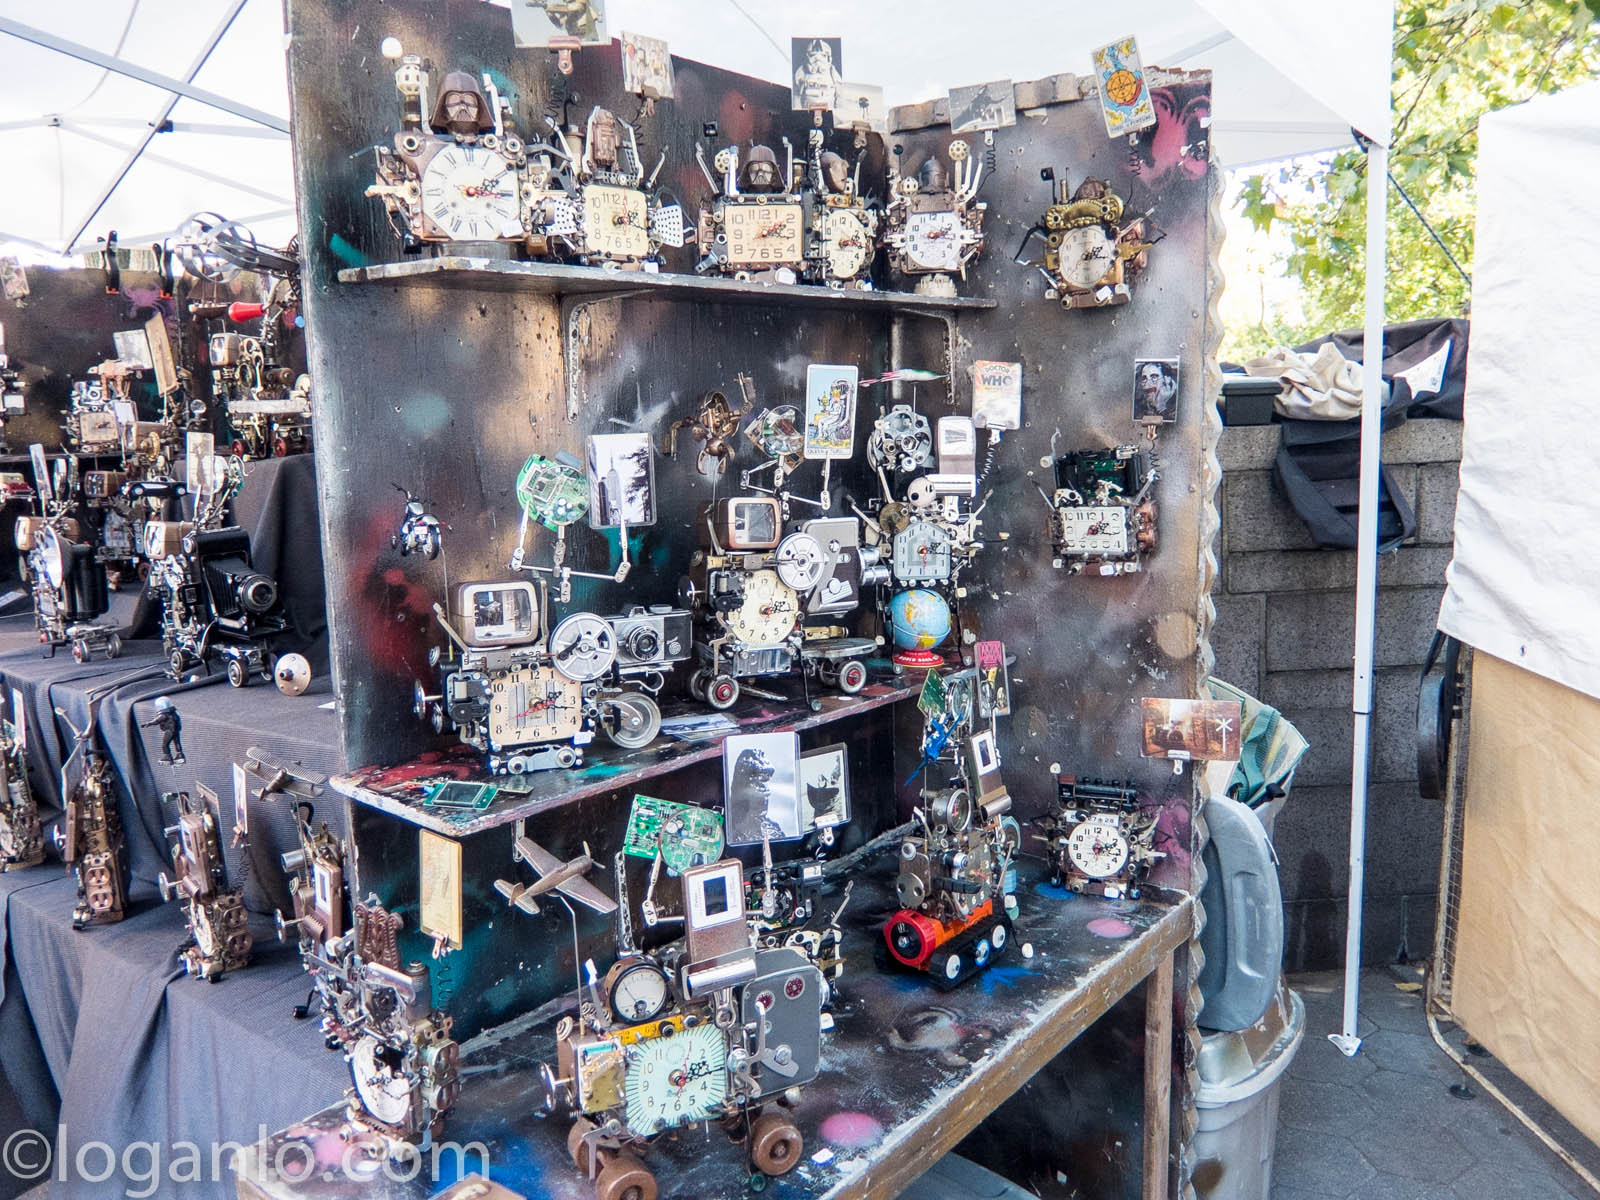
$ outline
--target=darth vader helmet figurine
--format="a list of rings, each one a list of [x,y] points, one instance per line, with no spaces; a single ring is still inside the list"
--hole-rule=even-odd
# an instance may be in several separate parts
[[[763,145],[755,145],[744,162],[741,184],[743,191],[751,193],[773,193],[782,191],[783,183],[777,157],[771,148]]]
[[[445,76],[429,123],[434,131],[459,136],[473,136],[494,130],[493,113],[479,83],[469,72],[453,71]]]

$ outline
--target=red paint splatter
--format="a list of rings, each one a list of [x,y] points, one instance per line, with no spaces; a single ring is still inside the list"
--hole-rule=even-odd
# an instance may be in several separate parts
[[[885,1128],[880,1122],[868,1114],[859,1112],[838,1112],[824,1119],[819,1129],[823,1140],[833,1145],[852,1149],[865,1147],[873,1144],[881,1138]]]
[[[1088,921],[1086,928],[1092,933],[1103,938],[1118,939],[1129,936],[1135,932],[1134,927],[1125,921],[1112,917],[1103,917]]]

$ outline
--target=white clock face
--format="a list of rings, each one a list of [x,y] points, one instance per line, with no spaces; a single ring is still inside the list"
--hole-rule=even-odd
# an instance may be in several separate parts
[[[589,250],[618,260],[641,259],[649,255],[650,245],[647,199],[642,191],[630,188],[591,184],[583,188],[584,241]]]
[[[1064,231],[1059,249],[1060,275],[1069,285],[1089,291],[1099,285],[1116,265],[1116,247],[1101,225],[1096,224]]]
[[[927,271],[953,271],[959,268],[961,259],[962,225],[959,215],[952,211],[912,212],[907,219],[905,237],[906,252],[914,268]]]
[[[1067,840],[1068,855],[1074,866],[1086,876],[1096,879],[1110,878],[1123,870],[1129,860],[1129,844],[1113,817],[1092,817],[1074,828]]]
[[[1102,554],[1126,554],[1130,550],[1128,520],[1130,510],[1127,506],[1114,505],[1110,506],[1084,506],[1065,508],[1059,511],[1062,547],[1069,553]]]
[[[724,1033],[708,1022],[664,1037],[645,1040],[630,1047],[626,1087],[626,1113],[629,1132],[646,1137],[665,1129],[708,1119],[719,1114],[727,1094],[726,1044]]]
[[[759,204],[726,204],[723,209],[729,264],[740,267],[798,266],[803,262],[802,239],[802,207],[797,204]]]
[[[860,275],[870,259],[872,251],[872,240],[859,216],[850,211],[832,210],[827,215],[825,229],[829,269],[833,277],[840,279],[852,279]]]
[[[950,535],[941,527],[931,522],[921,519],[912,521],[896,535],[893,542],[892,565],[895,577],[902,582],[919,582],[942,581],[950,578],[952,563],[952,545]]]
[[[447,145],[430,159],[421,176],[422,211],[447,237],[458,240],[491,240],[523,236],[518,180],[510,166],[498,153],[477,146]]]
[[[394,1055],[380,1040],[370,1034],[364,1034],[351,1051],[350,1065],[353,1081],[362,1104],[371,1115],[379,1121],[392,1126],[403,1126],[409,1114],[412,1097],[412,1086],[396,1065],[384,1060]]]
[[[491,683],[489,725],[492,744],[499,747],[570,738],[580,731],[582,720],[582,686],[550,667],[536,667],[512,671]]]
[[[796,592],[782,582],[776,570],[761,570],[753,573],[747,581],[742,605],[725,616],[728,633],[749,646],[772,646],[781,643],[793,629],[799,615],[799,604]]]

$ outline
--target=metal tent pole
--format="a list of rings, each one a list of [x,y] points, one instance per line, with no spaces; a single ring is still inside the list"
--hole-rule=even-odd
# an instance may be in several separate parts
[[[1367,143],[1367,229],[1362,421],[1361,434],[1353,693],[1354,733],[1353,739],[1347,935],[1342,1031],[1329,1037],[1347,1057],[1355,1055],[1362,1042],[1357,1034],[1362,943],[1362,919],[1370,731],[1373,705],[1380,452],[1383,408],[1382,371],[1386,264],[1387,148],[1376,143]]]

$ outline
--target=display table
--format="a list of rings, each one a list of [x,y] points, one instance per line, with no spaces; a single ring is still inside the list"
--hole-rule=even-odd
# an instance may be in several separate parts
[[[920,976],[873,968],[882,920],[892,908],[887,879],[893,864],[878,862],[859,880],[844,919],[847,974],[841,982],[833,1032],[825,1036],[822,1075],[804,1091],[793,1117],[807,1140],[801,1164],[768,1188],[775,1197],[895,1197],[1120,999],[1148,979],[1145,1079],[1145,1197],[1162,1200],[1168,1176],[1173,954],[1191,934],[1194,903],[1187,897],[1172,905],[1078,897],[1039,881],[1023,884],[1016,942],[1034,947],[1031,960],[1017,950],[957,991],[941,993]],[[528,1197],[586,1200],[594,1192],[567,1157],[567,1118],[543,1116],[538,1063],[554,1060],[554,1019],[573,1005],[570,995],[473,1040],[462,1049],[463,1097],[447,1119],[444,1142],[486,1147],[490,1178]],[[421,1200],[456,1178],[428,1179],[429,1169],[403,1183],[404,1170],[347,1176],[337,1169],[343,1151],[343,1104],[328,1108],[250,1148],[238,1157],[239,1196],[247,1200]],[[657,1174],[663,1197],[730,1198],[748,1195],[741,1149],[690,1130],[655,1143],[645,1160]],[[438,1160],[445,1171],[484,1171],[475,1151],[463,1165],[449,1152]],[[318,1164],[309,1177],[291,1178],[310,1152]]]

